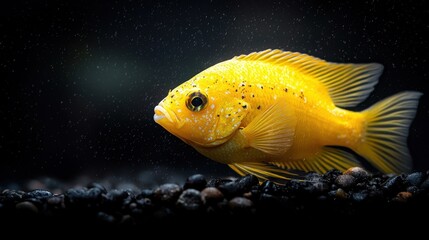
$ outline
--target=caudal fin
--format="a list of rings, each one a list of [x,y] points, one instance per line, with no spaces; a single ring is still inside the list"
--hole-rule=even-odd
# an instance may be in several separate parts
[[[384,173],[394,173],[409,172],[412,167],[411,157],[407,145],[407,138],[410,125],[415,116],[419,99],[422,94],[421,92],[405,91],[392,96],[377,103],[373,106],[363,112],[366,120],[366,132],[364,133],[362,142],[357,145],[354,150],[359,154],[364,157],[373,165]]]

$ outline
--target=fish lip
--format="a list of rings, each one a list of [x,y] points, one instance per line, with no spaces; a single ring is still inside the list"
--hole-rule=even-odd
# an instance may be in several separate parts
[[[181,128],[183,125],[182,121],[180,121],[180,119],[174,111],[172,111],[165,107],[164,106],[162,102],[160,102],[154,109],[155,114],[154,115],[153,117],[155,122],[159,123],[162,119],[166,118],[170,123],[175,124],[177,128]]]

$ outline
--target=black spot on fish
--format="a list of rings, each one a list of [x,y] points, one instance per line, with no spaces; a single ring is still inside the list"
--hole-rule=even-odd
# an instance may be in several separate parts
[[[285,88],[284,91],[287,92],[288,92],[288,88]]]
[[[259,111],[261,107],[259,104],[257,108]]]
[[[174,94],[169,97],[174,98]]]
[[[250,84],[247,86],[252,87],[252,85]]]
[[[255,96],[254,94],[251,95],[253,99]]]
[[[244,105],[242,106],[244,110],[245,109],[247,108],[247,105]]]
[[[195,88],[196,86],[196,84],[194,84],[191,86]]]
[[[218,115],[217,113],[217,117],[220,117],[219,113]]]
[[[235,89],[235,92],[238,92],[238,89]]]
[[[265,87],[261,86],[259,87],[262,89]]]
[[[243,95],[240,97],[243,99],[246,97]]]
[[[228,117],[232,116],[230,115],[232,114],[228,114]]]

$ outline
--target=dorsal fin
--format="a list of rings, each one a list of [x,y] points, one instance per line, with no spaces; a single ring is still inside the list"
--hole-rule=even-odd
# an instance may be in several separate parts
[[[247,55],[241,55],[233,58],[238,60],[257,61],[262,61],[287,67],[320,81],[327,89],[335,105],[341,107],[353,107],[365,100],[373,90],[383,70],[383,66],[377,63],[361,64],[350,64],[330,63],[318,58],[296,52],[283,51],[276,49],[274,50],[269,49],[259,52],[254,52]]]

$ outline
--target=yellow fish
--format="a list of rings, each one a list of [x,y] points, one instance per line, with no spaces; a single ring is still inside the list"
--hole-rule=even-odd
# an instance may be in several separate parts
[[[294,170],[324,173],[332,167],[342,171],[359,164],[354,155],[335,146],[349,148],[366,159],[375,167],[385,173],[397,173],[411,170],[411,159],[406,143],[409,127],[415,115],[419,99],[422,93],[411,91],[404,91],[381,101],[361,112],[355,112],[344,109],[355,106],[365,100],[373,90],[383,69],[382,64],[347,64],[331,63],[305,54],[268,49],[264,51],[238,56],[208,68],[172,90],[155,108],[154,120],[168,131],[196,149],[200,153],[213,160],[227,164],[240,175],[252,174],[263,180],[270,178],[290,179],[296,176]]]

